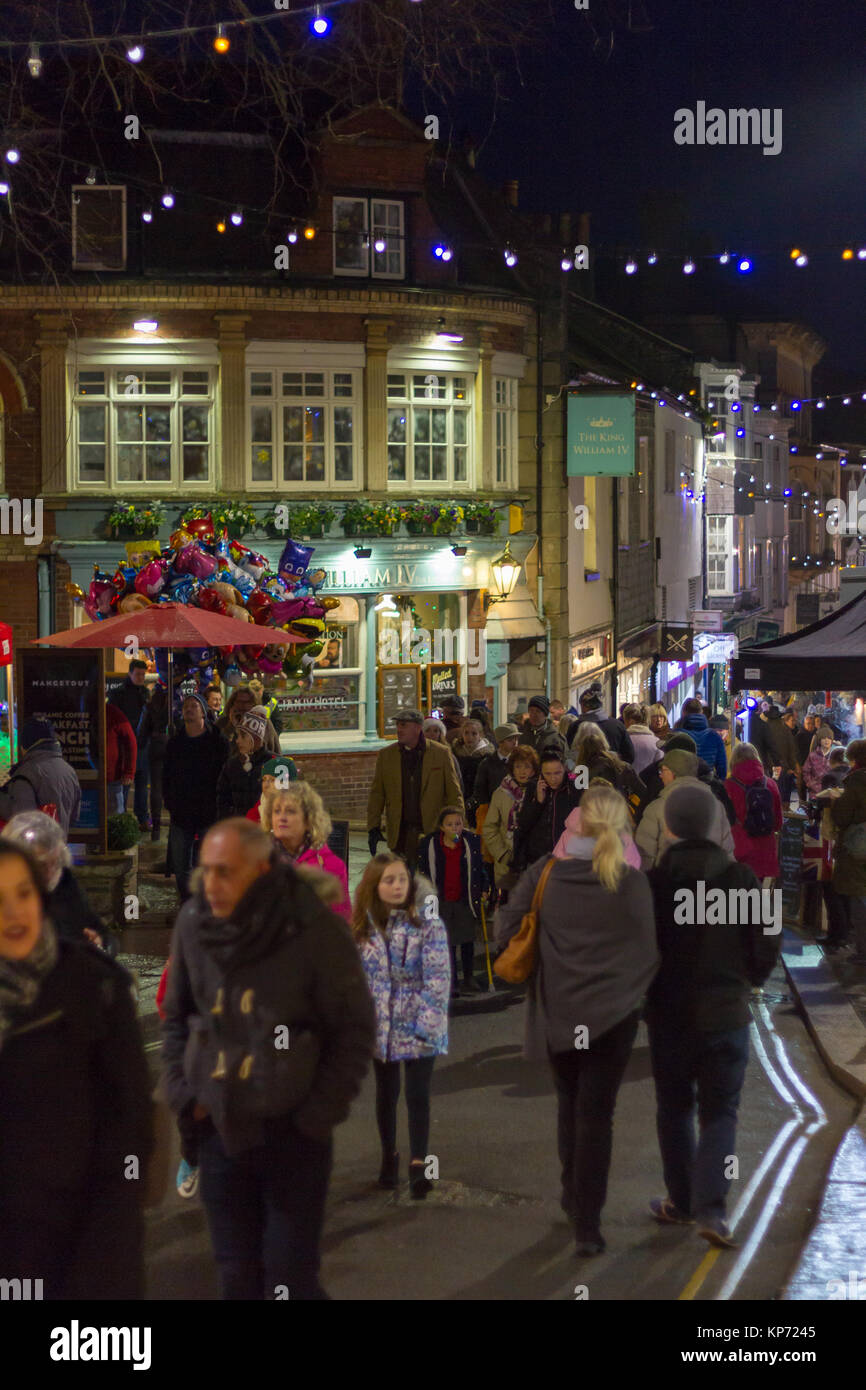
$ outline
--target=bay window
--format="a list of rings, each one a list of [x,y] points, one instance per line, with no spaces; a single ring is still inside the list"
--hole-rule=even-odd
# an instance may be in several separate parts
[[[388,417],[387,434],[388,482],[393,484],[419,486],[450,484],[468,486],[471,481],[470,439],[471,378],[467,375],[397,372],[389,372],[387,378]]]
[[[91,486],[103,490],[122,486],[126,492],[158,486],[177,488],[186,485],[213,485],[215,478],[214,443],[214,373],[211,367],[196,368],[155,364],[100,366],[96,364],[74,370],[72,392],[73,479],[75,488]]]
[[[251,489],[305,489],[314,484],[335,488],[356,486],[360,470],[360,375],[356,370],[250,370],[248,378],[248,421],[249,427],[248,484]]]

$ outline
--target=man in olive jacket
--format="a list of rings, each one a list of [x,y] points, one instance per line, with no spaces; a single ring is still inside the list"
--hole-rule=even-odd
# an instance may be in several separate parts
[[[312,884],[329,878],[274,860],[272,838],[249,820],[238,818],[220,822],[203,837],[200,887],[180,911],[173,935],[165,1008],[163,1061],[166,1093],[171,1107],[198,1127],[201,1190],[225,1300],[326,1299],[319,1282],[319,1247],[332,1159],[332,1129],[346,1119],[369,1065],[375,1042],[374,1008],[358,952],[346,924],[323,904]]]
[[[866,858],[856,857],[846,845],[853,837],[853,828],[866,823],[866,739],[857,739],[848,744],[847,755],[851,769],[843,784],[842,795],[832,802],[830,810],[832,820],[838,831],[835,850],[835,863],[832,883],[853,934],[857,955],[851,958],[855,963],[866,964]]]
[[[401,709],[394,716],[398,740],[379,751],[368,800],[368,836],[371,855],[375,854],[380,837],[383,811],[385,815],[385,837],[390,848],[405,857],[411,869],[415,866],[420,838],[437,830],[440,811],[447,806],[455,807],[465,814],[465,803],[450,749],[425,739],[422,729],[423,717],[419,710]]]

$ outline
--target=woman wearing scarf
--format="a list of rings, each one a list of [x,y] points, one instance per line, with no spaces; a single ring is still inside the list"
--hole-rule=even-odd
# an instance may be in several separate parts
[[[338,900],[332,904],[334,911],[351,922],[352,907],[349,895],[346,864],[330,848],[327,842],[333,826],[320,796],[308,782],[299,780],[287,790],[277,790],[261,804],[261,826],[273,836],[281,860],[297,865],[306,865],[331,875],[338,880],[342,890]]]
[[[141,1201],[153,1139],[149,1076],[126,972],[93,947],[60,939],[49,917],[37,865],[25,847],[0,837],[0,1232],[0,1270],[4,1279],[41,1279],[43,1299],[84,1300],[141,1298],[143,1281]]]
[[[517,875],[511,868],[515,832],[528,783],[539,773],[539,756],[527,745],[519,745],[508,758],[506,775],[492,795],[482,831],[482,843],[494,860],[495,887],[505,893],[517,882]]]

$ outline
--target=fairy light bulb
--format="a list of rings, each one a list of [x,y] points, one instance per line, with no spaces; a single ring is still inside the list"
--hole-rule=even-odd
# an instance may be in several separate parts
[[[142,61],[145,51],[141,44],[137,43],[126,49],[126,57],[129,62],[136,64]]]
[[[220,234],[225,233],[226,229],[226,223],[224,219],[222,219],[216,223],[216,229]]]
[[[166,189],[161,198],[162,205],[167,209],[172,209],[175,203],[175,199],[173,194],[170,190]]]
[[[304,231],[304,236],[306,240],[310,241],[314,239],[316,234],[315,226],[310,223],[305,226]]]
[[[31,44],[27,61],[27,64],[30,75],[34,78],[40,78],[43,66],[38,44]]]
[[[224,24],[219,23],[216,36],[214,40],[213,47],[218,53],[223,54],[229,51],[230,45],[230,40],[226,34]]]
[[[287,233],[286,239],[289,244],[293,244],[297,243],[299,235],[296,227],[292,226]]]
[[[230,218],[231,221],[234,226],[240,226],[243,222],[243,214],[241,208],[239,207],[231,213]]]

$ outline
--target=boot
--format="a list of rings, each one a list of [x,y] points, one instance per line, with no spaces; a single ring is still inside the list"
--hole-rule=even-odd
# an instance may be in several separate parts
[[[410,1193],[412,1200],[424,1200],[426,1196],[432,1189],[432,1181],[424,1176],[426,1164],[424,1160],[411,1160],[409,1167]]]
[[[382,1188],[392,1190],[397,1188],[399,1179],[399,1153],[383,1154],[382,1163],[377,1185]]]

